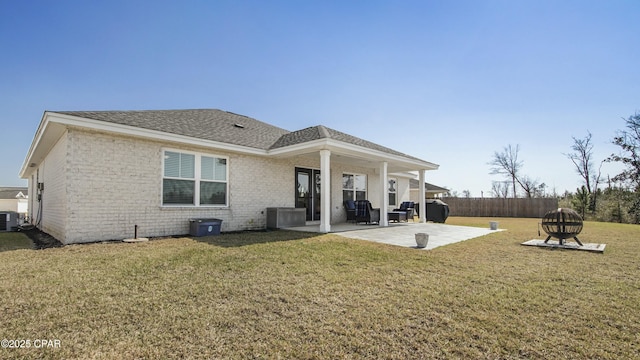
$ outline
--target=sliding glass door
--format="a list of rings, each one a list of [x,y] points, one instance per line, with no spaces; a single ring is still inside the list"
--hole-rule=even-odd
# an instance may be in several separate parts
[[[296,180],[295,199],[295,208],[306,208],[306,221],[313,221],[320,220],[320,170],[301,168],[296,168],[295,171]]]

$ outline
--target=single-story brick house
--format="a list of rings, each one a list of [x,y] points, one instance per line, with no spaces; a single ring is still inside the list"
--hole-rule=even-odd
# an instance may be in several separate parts
[[[36,226],[66,244],[131,238],[137,224],[139,236],[149,237],[188,234],[190,218],[222,218],[222,232],[265,228],[267,207],[291,207],[306,208],[307,221],[318,223],[320,232],[329,232],[332,224],[344,222],[347,216],[342,204],[345,199],[367,199],[383,213],[410,197],[409,180],[417,177],[423,185],[425,171],[438,169],[437,165],[323,126],[315,126],[291,132],[248,117],[220,110],[192,110],[106,111],[45,111],[20,173],[29,183],[29,220]],[[387,218],[383,217],[380,226],[388,226]],[[392,188],[380,184],[394,184]]]

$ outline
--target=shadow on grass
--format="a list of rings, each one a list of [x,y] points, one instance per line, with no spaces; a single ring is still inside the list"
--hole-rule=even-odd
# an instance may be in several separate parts
[[[22,249],[34,249],[33,243],[24,233],[16,232],[0,232],[0,252],[10,251]]]
[[[238,247],[250,245],[286,241],[298,240],[310,238],[320,235],[316,233],[282,230],[261,230],[259,231],[247,231],[223,233],[219,235],[199,237],[190,237],[194,240],[216,246],[225,247]]]

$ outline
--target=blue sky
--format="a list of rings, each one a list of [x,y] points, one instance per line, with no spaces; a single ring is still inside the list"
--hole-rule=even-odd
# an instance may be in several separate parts
[[[114,110],[216,108],[243,114],[292,131],[321,124],[439,164],[440,170],[427,173],[427,181],[460,192],[468,189],[473,196],[489,195],[492,180],[503,180],[489,171],[492,154],[509,144],[519,144],[524,173],[558,191],[573,190],[582,182],[563,153],[571,152],[572,136],[581,138],[591,131],[598,161],[618,150],[609,143],[626,118],[640,110],[640,0],[576,1],[194,1],[0,1],[0,150],[5,155],[0,163],[0,186],[24,185],[18,174],[44,110]],[[603,167],[604,176],[618,174],[620,167],[612,163]]]

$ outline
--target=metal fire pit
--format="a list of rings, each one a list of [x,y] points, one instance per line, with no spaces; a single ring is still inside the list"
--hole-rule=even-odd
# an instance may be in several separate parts
[[[583,246],[577,236],[582,230],[583,226],[583,220],[579,214],[572,209],[562,208],[557,208],[559,209],[547,212],[544,216],[541,224],[544,231],[549,235],[544,242],[546,243],[553,237],[559,239],[560,246],[565,243],[565,239],[572,238],[581,246]]]

